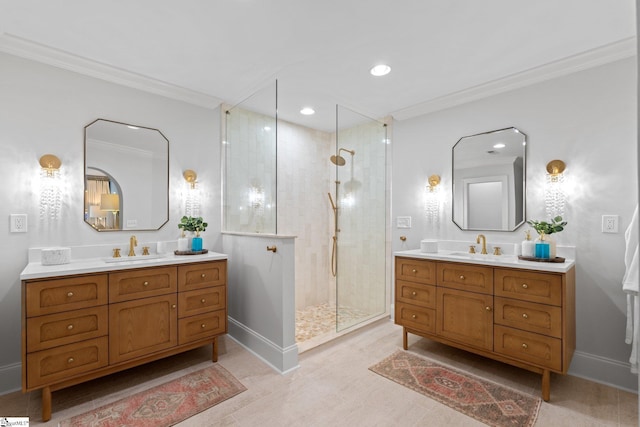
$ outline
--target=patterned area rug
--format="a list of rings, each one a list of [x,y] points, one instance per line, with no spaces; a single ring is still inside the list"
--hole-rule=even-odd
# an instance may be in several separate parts
[[[218,364],[144,391],[61,422],[59,427],[114,427],[118,426],[155,427],[171,426],[246,390],[243,385]]]
[[[520,426],[529,427],[534,425],[541,403],[541,399],[514,390],[473,376],[404,351],[398,351],[377,364],[369,368],[373,372],[438,401],[462,413],[488,425],[497,427],[510,426]]]

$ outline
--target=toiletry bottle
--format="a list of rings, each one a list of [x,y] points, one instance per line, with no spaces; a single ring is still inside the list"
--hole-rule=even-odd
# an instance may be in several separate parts
[[[534,257],[535,255],[535,242],[531,240],[530,231],[531,230],[527,230],[526,232],[525,230],[525,240],[522,242],[521,247],[521,252],[523,257]]]
[[[188,240],[185,236],[184,231],[182,231],[181,236],[182,237],[178,238],[178,251],[180,252],[184,252],[188,250]]]

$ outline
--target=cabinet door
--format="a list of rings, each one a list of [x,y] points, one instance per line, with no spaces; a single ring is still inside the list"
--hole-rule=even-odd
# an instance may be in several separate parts
[[[147,355],[155,352],[177,346],[177,294],[171,294],[109,305],[109,360],[111,364]]]
[[[436,324],[437,334],[457,342],[478,348],[489,350],[493,350],[493,296],[444,288],[437,288],[437,295],[437,320]]]

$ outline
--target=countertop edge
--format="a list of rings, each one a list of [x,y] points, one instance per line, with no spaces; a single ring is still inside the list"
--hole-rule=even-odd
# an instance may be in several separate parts
[[[474,259],[470,257],[455,257],[449,254],[450,251],[444,251],[436,253],[426,253],[422,252],[418,249],[414,250],[397,251],[392,254],[396,257],[404,257],[425,259],[437,261],[454,262],[487,266],[494,267],[498,267],[513,268],[548,272],[565,273],[575,266],[575,260],[571,259],[566,259],[564,263],[539,262],[516,259],[512,261],[501,261],[494,258],[491,260]]]
[[[141,255],[137,260],[124,260],[121,262],[106,262],[101,258],[91,258],[73,261],[67,264],[51,265],[43,265],[39,262],[33,262],[28,264],[20,274],[20,280],[30,280],[43,278],[107,272],[150,267],[157,267],[228,259],[228,255],[214,252],[209,252],[205,254],[195,255],[181,255],[169,254],[165,257],[144,260]]]

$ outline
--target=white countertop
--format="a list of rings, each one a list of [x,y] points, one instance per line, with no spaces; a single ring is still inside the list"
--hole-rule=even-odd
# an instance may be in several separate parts
[[[418,249],[393,252],[394,256],[426,259],[433,260],[456,262],[489,266],[496,266],[550,272],[555,272],[564,273],[570,270],[575,264],[575,260],[566,258],[564,263],[528,261],[518,259],[516,255],[502,255],[498,256],[490,255],[473,254],[455,255],[461,253],[458,251],[440,250],[436,253],[425,253]]]
[[[163,256],[146,259],[142,254],[130,259],[124,255],[121,262],[106,262],[104,258],[90,258],[74,260],[67,264],[53,265],[43,265],[38,261],[30,262],[25,268],[20,275],[21,280],[44,278],[54,276],[61,276],[123,270],[148,267],[181,264],[227,259],[227,255],[209,251],[208,253],[195,255],[176,255],[172,253],[168,253]]]

